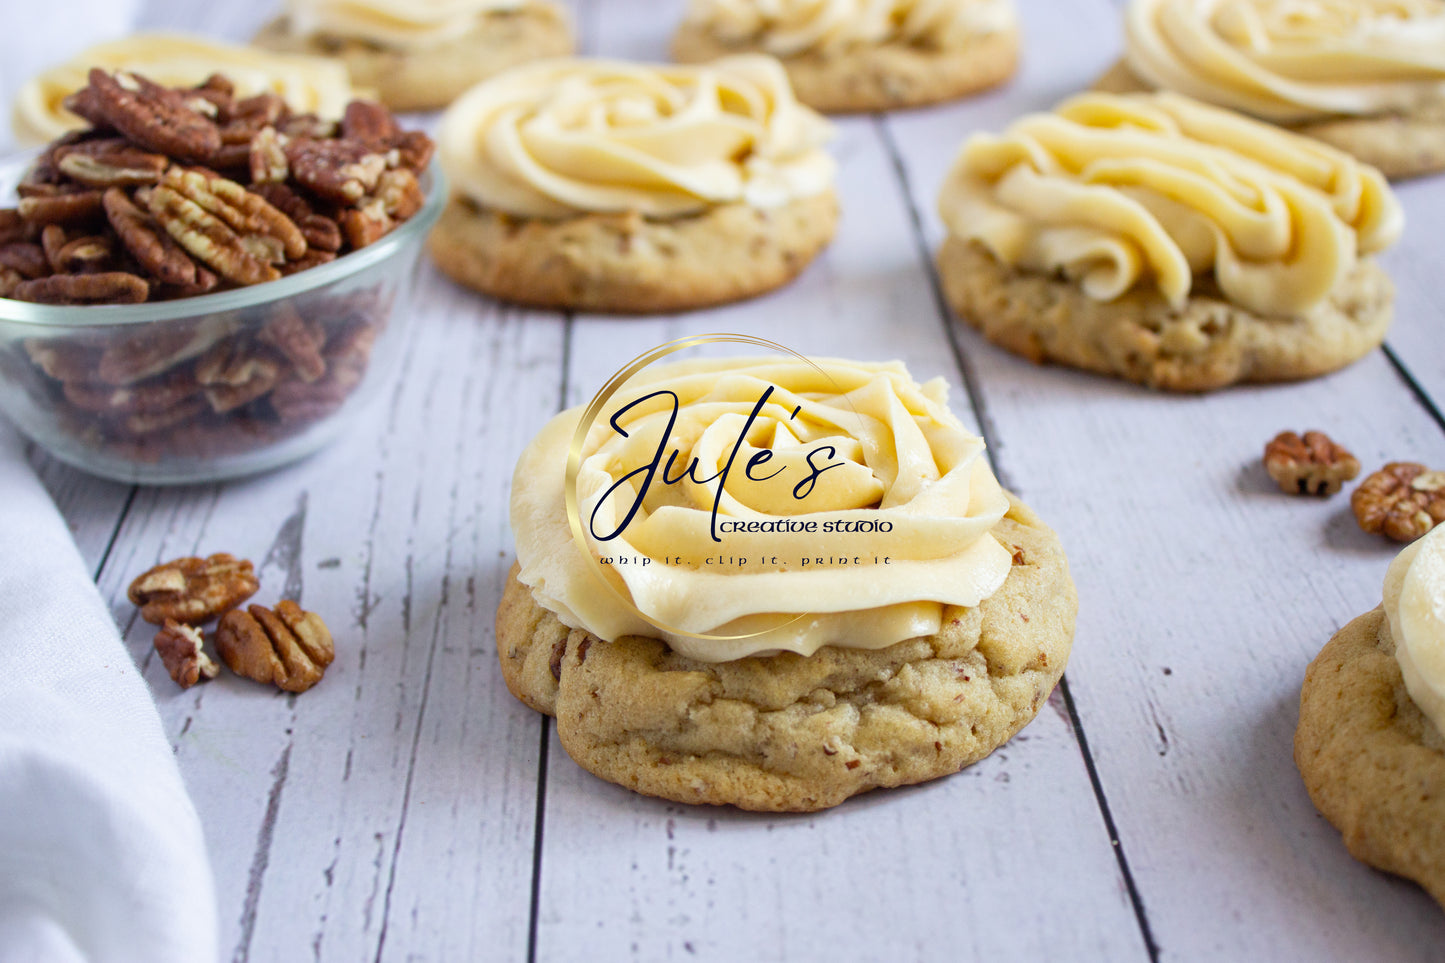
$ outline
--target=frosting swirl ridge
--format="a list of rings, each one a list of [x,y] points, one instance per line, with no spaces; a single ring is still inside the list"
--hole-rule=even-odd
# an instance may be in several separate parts
[[[53,67],[26,83],[17,96],[11,117],[18,140],[33,144],[45,143],[88,123],[63,108],[63,99],[87,84],[87,73],[92,66],[133,71],[166,86],[198,86],[214,73],[223,73],[234,85],[238,96],[246,97],[269,91],[280,96],[297,112],[313,112],[328,118],[339,118],[354,94],[345,66],[327,58],[266,52],[255,47],[227,44],[177,33],[144,33],[89,48],[67,63]]]
[[[1126,14],[1126,60],[1135,73],[1153,85],[1277,121],[1302,121],[1334,115],[1365,115],[1394,111],[1409,112],[1426,103],[1445,101],[1445,3],[1440,0],[1132,0]]]
[[[293,33],[301,35],[323,35],[366,42],[385,48],[408,50],[422,50],[460,39],[473,30],[487,13],[518,10],[530,0],[286,0],[285,7]]]
[[[1175,94],[1121,95],[1090,93],[1068,99],[1051,113],[1026,115],[1000,135],[978,134],[968,140],[945,183],[938,203],[942,219],[956,237],[981,242],[1006,264],[1042,273],[1063,272],[1097,300],[1110,301],[1137,286],[1153,286],[1176,308],[1189,298],[1196,275],[1210,274],[1229,301],[1266,316],[1294,316],[1322,301],[1361,257],[1393,244],[1404,226],[1401,208],[1381,174],[1335,148]]]
[[[682,362],[656,366],[634,377],[609,402],[587,434],[577,481],[579,516],[590,548],[612,588],[604,586],[575,543],[565,507],[565,461],[582,409],[574,408],[554,417],[523,454],[513,477],[511,516],[523,584],[565,623],[611,640],[629,634],[661,637],[680,654],[715,663],[778,650],[810,654],[825,645],[873,649],[939,631],[945,605],[973,606],[999,589],[1011,568],[1011,554],[989,532],[1008,510],[1008,500],[983,457],[983,440],[964,429],[946,406],[946,385],[939,379],[919,387],[901,364],[750,358]]]
[[[832,53],[854,47],[896,42],[944,47],[957,45],[972,37],[1011,29],[1016,25],[1012,0],[692,0],[687,18],[726,42],[758,42],[765,51],[784,58],[812,51]]]
[[[1383,593],[1385,611],[1396,646],[1395,652],[1409,696],[1440,732],[1445,735],[1445,526],[1439,526],[1402,550],[1387,570]]]
[[[438,138],[440,158],[456,190],[483,206],[520,217],[559,218],[590,212],[638,212],[645,216],[666,217],[697,213],[714,205],[739,202],[766,209],[831,189],[835,164],[821,147],[831,135],[830,124],[796,100],[781,65],[768,56],[728,57],[702,66],[651,66],[609,61],[564,59],[517,67],[472,89],[447,109]]]

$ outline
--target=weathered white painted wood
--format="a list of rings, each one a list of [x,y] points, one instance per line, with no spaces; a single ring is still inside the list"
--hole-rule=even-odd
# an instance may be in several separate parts
[[[1383,256],[1383,261],[1397,283],[1396,317],[1387,341],[1395,356],[1432,400],[1437,412],[1445,412],[1445,288],[1441,281],[1445,247],[1445,173],[1397,185],[1398,194],[1406,213],[1406,233],[1400,244]]]
[[[1146,955],[1072,729],[1057,696],[1016,740],[962,775],[914,789],[873,794],[816,817],[763,817],[730,810],[669,805],[604,784],[572,763],[553,736],[549,757],[538,923],[538,956],[545,959],[686,958],[781,960],[791,958],[1020,958],[1068,947],[1083,957],[1127,959]],[[648,320],[580,317],[572,325],[568,403],[582,403],[631,357],[674,337],[709,332],[737,332],[776,340],[804,353],[875,359],[902,357],[919,377],[945,376],[953,386],[954,409],[972,421],[912,235],[903,196],[873,120],[841,121],[836,145],[844,213],[839,238],[795,284],[764,298],[716,310]],[[599,53],[657,58],[673,22],[649,3],[612,1],[600,26]],[[719,345],[710,354],[758,354],[745,346]]]
[[[509,697],[500,681],[491,624],[508,564],[505,498],[512,466],[533,425],[558,405],[562,325],[555,319],[492,309],[427,268],[411,310],[418,316],[400,381],[371,418],[335,447],[288,469],[255,480],[190,489],[142,491],[100,581],[156,696],[210,840],[222,908],[223,948],[230,959],[294,960],[304,949],[322,959],[473,959],[495,952],[514,959],[525,954],[540,720]],[[297,596],[333,626],[339,656],[320,686],[290,698],[229,675],[185,693],[176,689],[149,651],[150,627],[137,622],[124,596],[125,581],[159,558],[223,549],[257,560],[263,585],[258,601]]]
[[[1155,938],[1167,958],[1428,959],[1437,957],[1445,919],[1422,891],[1367,869],[1349,858],[1334,831],[1312,810],[1290,756],[1303,668],[1339,625],[1378,604],[1384,569],[1396,547],[1357,531],[1343,495],[1327,501],[1291,499],[1275,491],[1257,462],[1264,442],[1282,428],[1322,427],[1356,451],[1369,470],[1394,457],[1445,463],[1445,438],[1380,352],[1335,376],[1300,385],[1234,390],[1200,398],[1166,397],[1082,373],[1036,367],[992,347],[961,325],[955,332],[980,383],[989,421],[1002,440],[995,452],[1030,502],[1061,528],[1084,602],[1069,679]],[[933,205],[937,187],[964,133],[1049,104],[1093,76],[1117,53],[1115,9],[1097,0],[1061,14],[1057,5],[1023,4],[1028,41],[1024,72],[1007,90],[975,103],[890,118],[888,127],[899,146],[932,246],[941,236]],[[1439,290],[1439,280],[1400,278],[1407,303]]]

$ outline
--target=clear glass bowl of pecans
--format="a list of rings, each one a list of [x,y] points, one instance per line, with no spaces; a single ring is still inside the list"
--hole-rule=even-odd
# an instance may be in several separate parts
[[[0,412],[56,458],[94,474],[127,482],[174,484],[217,480],[270,469],[307,455],[333,439],[378,393],[400,363],[406,303],[423,240],[439,214],[447,193],[426,135],[401,130],[385,107],[357,100],[338,123],[291,112],[274,94],[238,99],[222,76],[195,88],[164,88],[137,75],[96,71],[66,105],[93,125],[0,170],[0,197],[16,199],[0,209]]]

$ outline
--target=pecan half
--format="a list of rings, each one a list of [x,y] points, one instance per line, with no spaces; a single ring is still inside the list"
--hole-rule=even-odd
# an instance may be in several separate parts
[[[99,350],[68,339],[60,338],[42,340],[32,338],[24,341],[24,348],[28,357],[47,376],[58,381],[87,381],[94,377],[100,354]]]
[[[95,221],[103,214],[101,190],[87,189],[76,191],[33,196],[23,196],[18,203],[18,212],[25,221],[36,227],[49,224],[74,225]]]
[[[30,236],[30,228],[22,217],[17,209],[0,209],[0,246],[28,240]]]
[[[1397,541],[1409,542],[1423,535],[1445,519],[1445,472],[1428,470],[1421,464],[1393,462],[1367,477],[1351,495],[1351,507],[1361,528],[1369,533],[1382,533]]]
[[[99,68],[92,68],[89,74],[89,96],[94,109],[108,126],[115,128],[140,147],[185,161],[206,162],[221,146],[220,132],[213,121],[191,107],[181,92],[166,88],[134,73],[119,72],[114,76]]]
[[[381,175],[387,168],[386,156],[356,141],[321,140],[312,138],[295,137],[284,148],[294,179],[301,185],[319,196],[341,204],[354,204],[374,190]]]
[[[102,235],[90,235],[69,240],[58,250],[52,262],[58,272],[81,274],[102,272],[108,269],[114,260],[115,248],[110,238]]]
[[[185,557],[157,565],[134,580],[129,586],[128,597],[133,604],[141,607],[142,618],[154,624],[162,624],[168,619],[190,624],[203,622],[233,608],[259,589],[251,561],[236,559],[228,553],[217,553],[207,558]]]
[[[221,658],[231,670],[242,676],[292,692],[304,692],[318,682],[334,659],[334,644],[329,630],[317,615],[302,610],[294,601],[282,600],[273,611],[259,605],[250,605],[247,611],[233,610],[223,616],[216,632],[216,646]]]
[[[155,410],[140,411],[127,415],[119,421],[117,427],[126,434],[133,437],[140,437],[172,429],[191,421],[205,411],[207,407],[206,402],[199,399],[190,399]]]
[[[175,407],[198,393],[199,387],[194,378],[184,372],[175,372],[165,376],[123,387],[114,387],[77,381],[65,381],[62,389],[66,399],[75,407],[84,411],[105,415],[157,414]]]
[[[213,679],[219,672],[219,665],[203,651],[203,636],[200,629],[166,618],[161,629],[154,638],[154,647],[172,679],[183,688],[189,688],[201,681]]]
[[[131,145],[121,138],[108,138],[85,142],[58,150],[55,155],[58,170],[78,183],[94,188],[130,187],[156,183],[170,162],[165,155],[142,150]]]
[[[262,327],[258,336],[261,341],[277,349],[292,365],[298,377],[304,382],[314,382],[326,374],[327,366],[321,352],[325,339],[325,334],[320,324],[303,318],[291,304],[280,304]]]
[[[149,204],[150,211],[175,241],[194,257],[208,265],[225,278],[241,285],[249,285],[277,279],[282,275],[272,264],[252,253],[237,234],[219,218],[209,213],[201,206],[169,187],[159,186],[151,193]]]
[[[399,135],[400,131],[391,112],[380,103],[358,99],[352,101],[347,105],[341,123],[341,134],[343,138],[353,139],[389,147],[391,140]]]
[[[17,272],[27,279],[34,279],[50,274],[51,267],[43,245],[29,242],[19,242],[0,247],[0,266],[7,267]]]
[[[280,376],[280,365],[272,358],[258,352],[238,337],[218,342],[197,361],[195,372],[208,402],[215,412],[224,413],[249,403],[264,395],[274,387]]]
[[[214,325],[182,321],[163,325],[149,325],[131,336],[113,337],[106,343],[96,369],[100,379],[108,385],[121,386],[133,384],[169,370],[181,362],[201,354],[219,337]]]
[[[318,250],[329,252],[339,251],[342,244],[341,231],[336,221],[316,212],[304,198],[285,184],[266,183],[255,186],[255,191],[294,222],[301,231],[308,245],[308,256]]]
[[[1286,494],[1332,494],[1340,490],[1343,483],[1357,476],[1361,464],[1351,453],[1334,442],[1324,433],[1312,430],[1302,436],[1292,431],[1281,432],[1265,446],[1263,459],[1266,470]]]
[[[284,150],[285,136],[277,133],[274,127],[266,126],[256,133],[249,143],[249,162],[252,185],[268,183],[282,184],[289,178],[289,167]]]
[[[55,275],[22,282],[15,287],[9,296],[15,299],[50,304],[106,304],[139,303],[148,299],[149,286],[145,280],[130,273],[113,271],[80,275]]]
[[[103,194],[103,205],[108,221],[126,249],[142,268],[163,284],[182,286],[194,285],[197,280],[196,265],[174,239],[145,211],[136,206],[127,194],[118,188],[110,188]]]

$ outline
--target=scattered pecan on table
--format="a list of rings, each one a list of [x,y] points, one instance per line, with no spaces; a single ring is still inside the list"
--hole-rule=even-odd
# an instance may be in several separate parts
[[[1423,535],[1445,520],[1445,472],[1428,470],[1418,463],[1393,462],[1367,477],[1352,494],[1351,507],[1361,528],[1369,533],[1382,533],[1397,541],[1410,542]]]
[[[1350,452],[1334,442],[1323,432],[1311,430],[1300,435],[1292,431],[1281,432],[1265,446],[1263,459],[1266,470],[1285,493],[1327,495],[1337,493],[1345,482],[1357,476],[1361,464]]]
[[[235,673],[265,684],[274,684],[285,691],[304,692],[318,682],[335,657],[331,634],[319,616],[302,610],[294,601],[282,600],[273,610],[254,604],[244,611],[236,609],[223,615],[216,633],[217,650],[225,664]]]
[[[136,578],[130,585],[127,593],[130,601],[141,608],[141,615],[147,621],[160,626],[169,620],[187,624],[202,623],[235,607],[255,593],[259,587],[251,561],[237,559],[227,553],[217,553],[205,558],[185,557],[159,564]]]
[[[189,688],[201,681],[213,679],[219,672],[219,665],[206,654],[203,648],[203,635],[199,629],[168,618],[154,639],[154,647],[172,679],[183,688]]]

